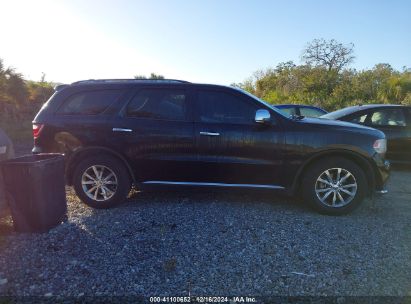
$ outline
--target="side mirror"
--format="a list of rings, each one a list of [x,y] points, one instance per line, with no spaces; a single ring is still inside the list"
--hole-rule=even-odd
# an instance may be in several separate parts
[[[255,122],[258,123],[265,124],[269,122],[270,122],[271,116],[268,110],[264,109],[259,109],[256,111],[255,118]]]

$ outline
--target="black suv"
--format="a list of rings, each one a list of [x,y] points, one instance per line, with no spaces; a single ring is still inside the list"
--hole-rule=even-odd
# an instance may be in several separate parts
[[[385,192],[384,185],[389,175],[389,163],[384,160],[386,141],[384,133],[377,130],[349,123],[297,116],[287,117],[271,106],[254,96],[236,88],[214,85],[196,84],[175,80],[88,80],[58,87],[55,93],[42,108],[33,121],[34,146],[33,153],[52,152],[66,153],[66,180],[69,185],[73,185],[78,196],[87,204],[96,208],[108,208],[124,201],[132,185],[142,190],[146,186],[205,186],[277,189],[290,194],[301,194],[305,201],[321,212],[329,214],[342,214],[351,211],[366,197],[378,192]]]

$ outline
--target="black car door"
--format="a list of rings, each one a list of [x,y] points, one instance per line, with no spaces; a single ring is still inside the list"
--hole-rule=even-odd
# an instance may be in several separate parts
[[[180,181],[190,179],[190,164],[196,157],[196,151],[191,106],[191,94],[189,89],[183,86],[178,87],[156,86],[149,86],[136,89],[124,106],[119,117],[112,123],[114,137],[117,145],[131,162],[136,176],[139,181],[147,182]]]
[[[280,125],[275,123],[275,118],[271,125],[262,125],[254,122],[256,110],[264,107],[251,98],[232,89],[218,88],[207,89],[199,88],[196,93],[195,114],[195,134],[198,152],[198,161],[197,165],[199,170],[197,181],[229,184],[276,185],[280,183],[279,179],[283,162],[281,152],[281,147],[283,140],[283,133]]]

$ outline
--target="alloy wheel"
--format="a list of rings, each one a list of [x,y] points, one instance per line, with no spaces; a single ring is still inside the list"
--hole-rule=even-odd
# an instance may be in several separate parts
[[[340,208],[347,205],[355,198],[357,191],[358,186],[355,178],[353,174],[347,170],[342,168],[332,168],[326,170],[320,174],[316,181],[315,186],[315,190],[317,197],[321,203],[328,207]]]
[[[116,174],[109,168],[105,166],[101,165],[93,165],[85,170],[82,176],[81,182],[84,193],[90,198],[96,201],[106,201],[113,197],[117,190],[118,184],[118,180]]]

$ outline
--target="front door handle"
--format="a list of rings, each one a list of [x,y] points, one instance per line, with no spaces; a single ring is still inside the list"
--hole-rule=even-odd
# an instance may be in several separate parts
[[[220,136],[220,133],[214,132],[200,132],[200,135],[205,136]]]
[[[112,131],[115,132],[130,132],[134,131],[132,129],[122,128],[113,128]]]

